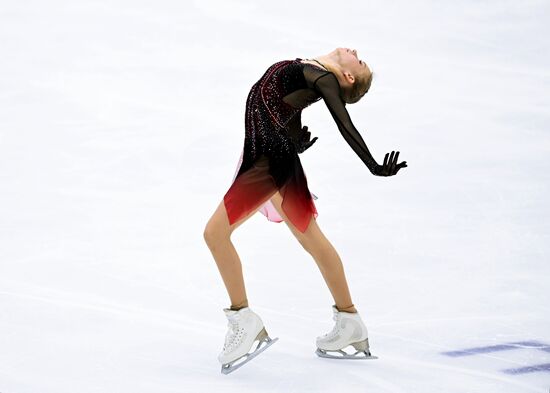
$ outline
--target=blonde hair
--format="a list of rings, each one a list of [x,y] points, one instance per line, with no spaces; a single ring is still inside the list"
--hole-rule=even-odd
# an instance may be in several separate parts
[[[348,104],[352,104],[357,102],[367,93],[370,88],[372,81],[374,72],[373,74],[372,70],[367,77],[365,72],[358,75],[354,75],[356,81],[353,83],[351,88],[340,88],[340,95],[343,101]],[[337,71],[332,66],[328,65],[324,67],[336,75]]]
[[[373,73],[371,71],[367,78],[364,73],[355,76],[355,81],[352,86],[351,91],[347,92],[344,90],[342,97],[345,103],[352,104],[357,102],[369,91],[372,81],[373,77]]]

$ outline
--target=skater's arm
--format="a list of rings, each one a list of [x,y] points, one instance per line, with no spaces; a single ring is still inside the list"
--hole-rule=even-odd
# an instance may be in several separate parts
[[[369,169],[373,173],[374,168],[378,166],[376,161],[371,154],[362,137],[353,124],[343,101],[340,96],[340,86],[334,74],[330,73],[325,73],[316,80],[314,84],[314,88],[322,97],[337,125],[340,132],[346,141]]]
[[[299,139],[300,134],[302,130],[301,117],[301,111],[299,111],[291,118],[287,124],[287,130],[289,135],[294,141],[298,141]]]
[[[317,137],[311,138],[311,134],[308,130],[308,126],[302,126],[301,119],[301,111],[299,111],[291,118],[287,124],[287,131],[290,137],[293,141],[296,147],[298,153],[302,153],[310,147],[318,139]]]

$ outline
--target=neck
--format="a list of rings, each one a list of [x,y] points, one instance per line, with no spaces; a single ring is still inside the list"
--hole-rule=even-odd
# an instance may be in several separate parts
[[[340,70],[339,64],[338,64],[332,56],[328,55],[321,55],[323,56],[318,56],[313,58],[318,61],[324,65],[334,70]]]
[[[313,58],[318,61],[324,65],[327,69],[333,73],[339,82],[340,86],[344,86],[346,83],[346,81],[342,74],[342,69],[338,62],[329,54],[315,57]]]

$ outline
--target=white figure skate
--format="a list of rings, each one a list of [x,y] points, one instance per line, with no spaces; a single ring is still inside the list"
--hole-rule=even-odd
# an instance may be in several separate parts
[[[340,312],[333,304],[333,318],[335,325],[332,331],[322,336],[317,337],[316,341],[317,347],[316,354],[321,357],[337,359],[376,359],[377,357],[371,355],[368,340],[368,331],[359,314],[359,313]],[[348,353],[342,350],[351,345],[356,351],[352,354]],[[334,355],[330,353],[336,353],[339,355]]]
[[[222,365],[221,370],[222,374],[228,374],[251,360],[278,340],[278,338],[272,339],[269,336],[260,317],[247,306],[237,311],[225,308],[223,309],[228,320],[228,332],[226,333],[225,342],[222,352],[219,354],[218,359]],[[253,352],[249,352],[255,341],[259,341]],[[242,362],[236,363],[243,358]],[[261,347],[264,342],[265,346]]]

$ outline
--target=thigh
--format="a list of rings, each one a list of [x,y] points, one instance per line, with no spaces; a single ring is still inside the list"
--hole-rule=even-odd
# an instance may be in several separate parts
[[[261,205],[254,210],[250,211],[249,213],[238,220],[231,224],[230,224],[228,216],[224,202],[223,198],[218,205],[215,211],[209,220],[207,226],[212,230],[219,234],[222,234],[226,236],[230,236],[233,231],[240,226],[256,213],[261,207]]]
[[[307,248],[312,244],[321,240],[326,238],[318,225],[317,221],[313,215],[305,232],[303,233],[296,228],[288,218],[282,208],[282,204],[283,198],[281,194],[277,191],[271,198],[271,202],[279,214],[283,219],[285,223],[294,235],[299,242],[306,248]]]
[[[262,156],[251,168],[235,179],[233,183],[218,205],[208,224],[211,229],[215,228],[218,233],[230,234],[259,210],[263,205],[267,201],[277,192],[275,185],[269,174],[269,166],[266,157]],[[230,217],[232,218],[233,222],[231,222]]]

